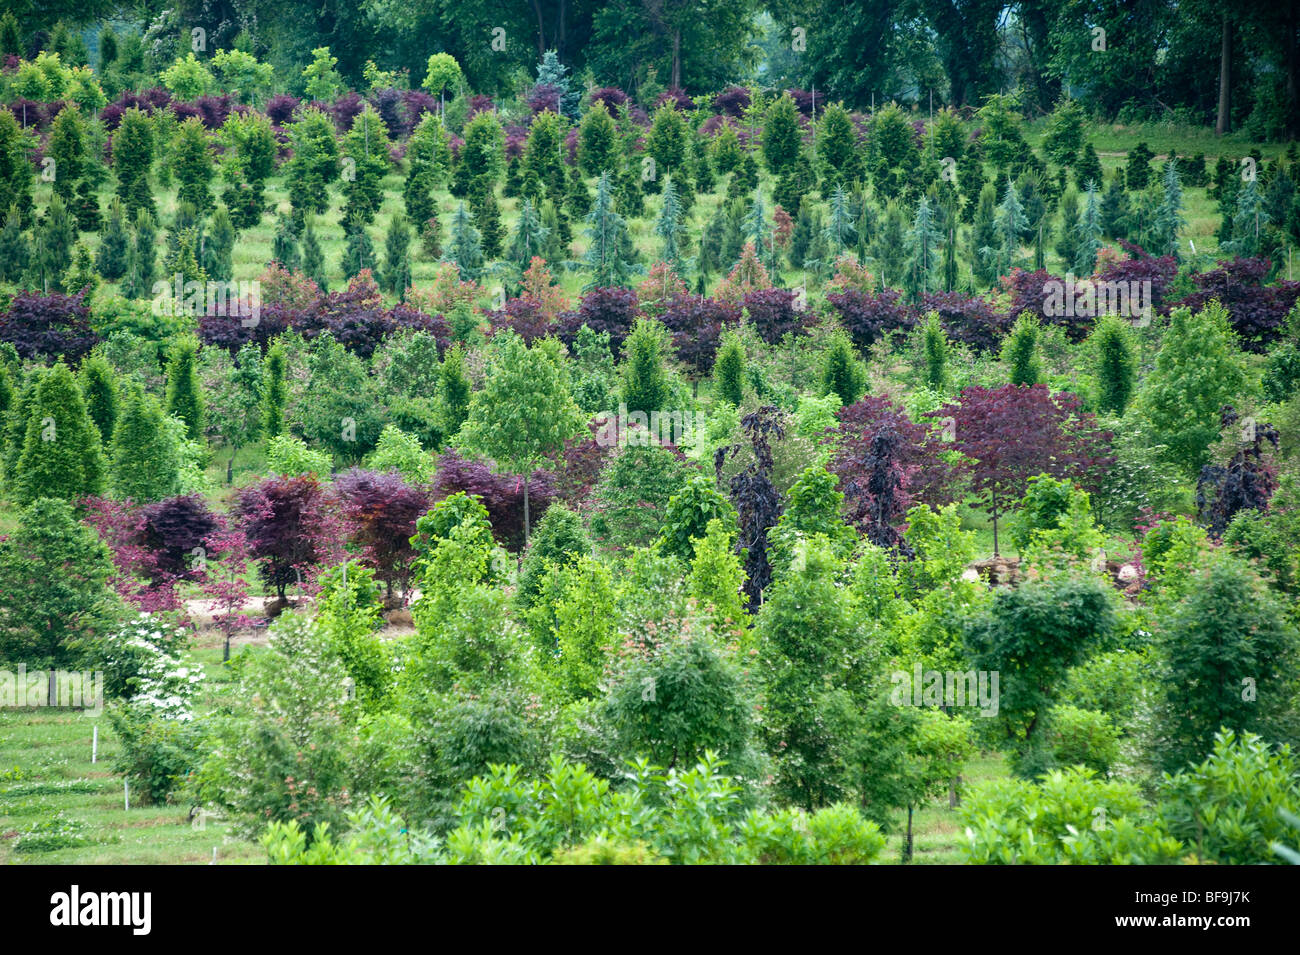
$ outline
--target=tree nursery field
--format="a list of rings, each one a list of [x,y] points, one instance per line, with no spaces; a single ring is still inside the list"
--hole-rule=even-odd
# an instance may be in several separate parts
[[[1300,858],[1300,267],[1300,8],[1291,3],[926,0],[835,5],[826,0],[324,3],[303,0],[14,0],[0,4],[0,864],[880,864],[1291,865]]]

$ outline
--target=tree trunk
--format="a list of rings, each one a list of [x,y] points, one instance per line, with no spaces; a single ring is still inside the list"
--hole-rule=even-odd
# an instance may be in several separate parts
[[[238,451],[237,446],[232,452],[232,454],[227,464],[226,482],[228,485],[233,483],[233,463]]]
[[[556,28],[556,44],[557,56],[563,59],[566,47],[566,0],[560,0],[558,10]]]
[[[996,502],[994,500],[991,512],[992,518],[993,542],[993,557],[999,557],[998,518],[998,510]]]
[[[903,862],[910,862],[913,856],[913,806],[909,804],[907,812],[907,824],[906,839],[904,849]]]
[[[532,4],[537,21],[538,31],[538,37],[537,41],[538,49],[538,57],[539,61],[543,58],[546,49],[545,40],[545,34],[543,12],[539,0],[533,0]]]
[[[1230,96],[1232,40],[1232,25],[1229,12],[1224,12],[1222,25],[1218,109],[1215,130],[1217,135],[1221,136],[1228,132],[1230,124]]]
[[[1295,5],[1288,5],[1285,43],[1287,116],[1286,129],[1289,137],[1294,138],[1300,131],[1300,81],[1297,76],[1297,11]]]
[[[959,775],[950,780],[949,795],[948,799],[950,811],[954,809],[960,804],[960,799],[958,795],[958,788],[963,778]]]
[[[526,550],[530,535],[530,519],[529,482],[528,476],[524,476],[524,512],[525,538],[524,545]]]
[[[672,50],[672,59],[671,86],[675,88],[681,88],[681,58],[680,54],[681,36],[681,30],[679,26],[674,28]]]

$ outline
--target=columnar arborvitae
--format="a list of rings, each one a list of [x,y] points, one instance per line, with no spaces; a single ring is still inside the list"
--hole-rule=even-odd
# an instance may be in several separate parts
[[[300,258],[295,231],[292,220],[284,214],[277,215],[277,221],[272,243],[272,258],[289,271],[297,271],[300,266]]]
[[[834,336],[823,358],[821,383],[823,394],[837,394],[844,406],[852,404],[862,396],[866,385],[866,377],[865,370],[854,354],[853,345],[846,335],[839,333]]]
[[[230,216],[225,206],[219,206],[213,214],[211,224],[202,247],[202,267],[208,278],[214,281],[228,282],[233,279],[233,252],[237,239],[237,234]]]
[[[304,274],[315,282],[322,292],[328,291],[326,266],[323,252],[311,221],[305,223],[302,240],[302,270]]]
[[[323,214],[328,208],[330,199],[328,187],[339,178],[341,169],[334,125],[330,118],[316,109],[310,108],[302,111],[288,130],[293,154],[284,167],[285,178],[295,221],[300,224],[306,214]]]
[[[383,198],[382,182],[390,167],[389,144],[385,125],[373,107],[367,106],[354,120],[352,127],[343,140],[342,150],[345,166],[343,192],[346,198],[343,219],[345,226],[358,227],[370,224],[381,206]]]
[[[424,116],[408,141],[405,157],[408,165],[408,173],[403,186],[403,198],[407,215],[413,223],[422,224],[436,214],[436,203],[433,197],[434,190],[445,177],[450,166],[450,152],[441,118],[437,114],[429,113]]]
[[[384,291],[401,296],[411,284],[410,246],[412,239],[412,232],[404,217],[396,215],[391,217],[385,243],[385,261],[382,273]]]
[[[128,258],[127,269],[122,288],[123,294],[130,298],[150,297],[157,273],[157,229],[152,216],[146,210],[141,210],[136,220],[132,242]]]
[[[672,394],[663,364],[666,336],[663,326],[656,321],[640,319],[624,344],[625,364],[621,397],[629,413],[642,411],[646,414],[663,409]]]
[[[107,360],[96,352],[87,357],[82,363],[78,373],[79,383],[88,412],[105,448],[110,447],[118,412],[119,400],[116,374]]]
[[[1011,384],[1024,386],[1037,384],[1042,381],[1042,366],[1039,354],[1039,326],[1036,320],[1027,314],[1020,317],[1005,341],[1003,349],[1003,359],[1009,367],[1009,376]]]
[[[3,228],[0,232],[0,281],[17,283],[27,271],[29,266],[29,244],[22,231],[21,216],[16,205],[10,207],[4,219]]]
[[[3,109],[0,113],[0,207],[7,210],[12,206],[17,206],[23,225],[30,224],[33,209],[32,186],[34,175],[30,154],[34,144],[32,139],[24,130],[12,112]]]
[[[65,108],[59,112],[51,126],[47,157],[54,161],[54,181],[52,185],[53,192],[58,195],[70,206],[75,206],[77,187],[87,170],[86,126],[79,109]]]
[[[768,110],[763,130],[762,143],[764,158],[769,169],[773,175],[780,176],[795,162],[799,154],[802,140],[798,122],[798,111],[789,93],[784,93],[780,98],[776,99]]]
[[[125,111],[112,141],[113,166],[118,179],[117,194],[124,203],[128,215],[135,217],[142,210],[154,215],[155,207],[150,177],[155,152],[153,124],[145,113],[135,107]]]
[[[927,316],[923,331],[923,345],[924,375],[926,386],[932,390],[942,394],[947,391],[949,383],[948,361],[949,343],[938,314],[932,311]]]
[[[1098,409],[1118,415],[1124,414],[1135,388],[1136,370],[1135,350],[1129,327],[1125,321],[1113,315],[1104,315],[1097,323],[1092,339],[1098,389]]]
[[[501,257],[505,234],[505,228],[502,222],[499,207],[493,192],[483,193],[475,207],[475,221],[481,236],[483,256],[489,261],[493,261]]]
[[[101,236],[99,250],[96,257],[96,267],[102,277],[110,281],[121,279],[126,273],[130,248],[130,237],[123,208],[120,200],[115,198],[110,204],[108,218]]]
[[[81,497],[102,494],[105,482],[105,465],[98,432],[87,411],[86,405],[72,372],[60,361],[42,377],[27,419],[24,440],[16,471],[15,496],[18,503],[27,504],[42,496],[72,501]]]
[[[173,174],[178,185],[177,202],[189,202],[202,215],[209,213],[213,207],[211,184],[214,168],[207,134],[199,117],[191,117],[179,125],[169,151]]]
[[[734,333],[728,332],[724,337],[715,362],[714,375],[714,392],[715,396],[735,406],[742,404],[744,396],[744,384],[746,357],[743,343]]]
[[[262,420],[264,432],[269,439],[278,436],[283,429],[283,419],[286,397],[287,358],[283,344],[277,339],[268,350],[263,368]]]
[[[126,387],[121,411],[116,425],[112,444],[111,491],[114,497],[143,503],[156,501],[175,495],[179,490],[179,456],[173,431],[166,426],[163,412],[156,399],[149,395],[135,382],[130,382]]]
[[[598,176],[605,172],[617,170],[619,163],[616,126],[613,119],[603,106],[597,106],[587,110],[582,119],[579,130],[579,163],[582,171],[591,176]]]
[[[173,345],[167,368],[167,382],[165,406],[167,413],[185,421],[190,440],[202,441],[205,427],[205,402],[198,376],[198,340],[192,336],[183,336]]]

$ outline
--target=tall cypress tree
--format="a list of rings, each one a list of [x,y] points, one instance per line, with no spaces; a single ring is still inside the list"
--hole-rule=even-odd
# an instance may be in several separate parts
[[[205,422],[205,402],[197,371],[199,342],[193,335],[182,336],[173,346],[167,368],[167,381],[165,405],[166,412],[185,422],[188,436],[191,440],[203,442]]]
[[[156,501],[175,495],[179,490],[179,455],[173,431],[166,426],[163,412],[157,401],[133,380],[127,386],[122,407],[114,432],[112,446],[111,489],[114,497],[143,503]]]
[[[366,269],[374,271],[377,264],[376,254],[373,243],[364,227],[357,227],[347,232],[344,255],[341,264],[344,275],[350,279]]]
[[[483,255],[486,260],[492,261],[500,258],[506,230],[502,224],[499,207],[493,192],[484,192],[475,204],[475,219],[481,238]]]
[[[671,394],[663,364],[667,335],[662,325],[652,320],[640,319],[624,344],[625,358],[624,377],[621,396],[629,413],[642,412],[648,415],[652,412],[663,410]]]
[[[678,197],[676,187],[671,176],[665,175],[660,214],[653,229],[663,242],[660,258],[676,268],[680,267],[682,256],[682,244],[685,232],[682,209]]]
[[[116,376],[112,367],[97,351],[84,360],[79,371],[80,384],[88,412],[105,447],[110,446],[118,412],[118,396]]]
[[[42,496],[71,501],[81,497],[101,494],[105,484],[105,464],[98,432],[87,411],[86,405],[71,371],[61,360],[42,376],[28,415],[22,451],[18,461],[15,485],[16,501],[27,505]]]
[[[1074,227],[1076,240],[1076,256],[1072,264],[1076,275],[1091,275],[1095,269],[1097,256],[1102,245],[1101,241],[1102,227],[1101,222],[1100,201],[1094,184],[1089,182],[1085,200],[1078,222]]]
[[[411,284],[410,246],[412,239],[412,232],[404,217],[396,215],[391,217],[385,245],[385,263],[383,271],[383,288],[391,294],[402,295]]]
[[[0,232],[0,281],[17,283],[27,271],[29,266],[29,244],[22,233],[21,218],[18,206],[10,206],[5,218],[3,228]]]
[[[1039,326],[1036,320],[1026,313],[1019,318],[1005,342],[1003,349],[1003,359],[1009,367],[1010,382],[1015,385],[1025,386],[1037,384],[1042,381],[1042,366],[1039,354]]]
[[[8,210],[12,205],[17,207],[23,225],[30,224],[33,210],[32,185],[34,174],[30,156],[34,143],[10,110],[0,110],[0,208]]]
[[[1096,366],[1095,372],[1098,386],[1098,406],[1101,410],[1122,416],[1134,392],[1136,372],[1135,352],[1129,327],[1122,319],[1110,314],[1101,317],[1092,336],[1092,343]]]
[[[263,390],[263,429],[268,439],[278,436],[283,429],[283,417],[286,399],[287,356],[283,343],[277,339],[268,350],[263,368],[262,386]]]
[[[715,362],[714,375],[714,395],[738,408],[744,399],[745,354],[743,343],[734,332],[728,331],[724,336]]]
[[[213,214],[211,225],[202,247],[202,268],[212,281],[230,282],[233,278],[233,252],[237,239],[237,234],[230,216],[225,206],[219,206]]]
[[[110,281],[117,281],[126,274],[130,248],[130,237],[121,201],[115,197],[109,205],[109,215],[101,236],[100,247],[96,257],[96,267],[102,277]]]
[[[323,252],[311,221],[305,223],[302,240],[302,272],[316,283],[322,293],[328,291],[327,273]]]
[[[949,343],[941,322],[937,313],[931,311],[927,316],[923,331],[923,350],[925,383],[928,388],[941,394],[946,393],[949,382],[948,361]]]
[[[178,185],[177,202],[189,202],[201,214],[205,215],[213,209],[213,202],[210,185],[213,177],[213,160],[206,132],[199,117],[190,117],[179,125],[169,151],[174,177]]]
[[[135,217],[142,210],[154,215],[155,207],[150,177],[155,151],[153,125],[148,116],[136,107],[125,111],[112,141],[113,166],[118,178],[117,194],[124,203],[128,215]]]

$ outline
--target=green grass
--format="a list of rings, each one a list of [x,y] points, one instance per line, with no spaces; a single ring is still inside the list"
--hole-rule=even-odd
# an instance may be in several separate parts
[[[960,846],[965,839],[958,810],[949,808],[948,797],[944,795],[915,810],[913,821],[913,864],[959,864],[963,861],[960,852]],[[1000,754],[981,753],[967,762],[963,776],[964,788],[995,779],[1004,778],[1008,775],[1004,759]],[[889,834],[886,850],[880,860],[885,863],[900,862],[905,840],[905,816],[901,816],[897,830]]]
[[[123,779],[111,769],[120,744],[107,717],[78,711],[33,708],[0,710],[0,864],[198,864],[211,862],[216,848],[218,864],[264,862],[262,847],[231,835],[228,823],[207,819],[199,829],[189,819],[189,804],[144,806],[134,793],[130,810],[125,809]],[[219,647],[192,651],[192,661],[202,664],[206,672],[205,705],[213,705],[215,685],[225,678]],[[99,732],[98,762],[91,763],[93,728]]]

